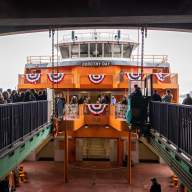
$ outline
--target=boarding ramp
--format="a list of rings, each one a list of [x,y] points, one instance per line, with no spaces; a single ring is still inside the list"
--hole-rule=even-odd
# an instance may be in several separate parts
[[[157,102],[151,102],[150,109],[150,117],[152,130],[151,131],[151,136],[149,144],[153,146],[154,150],[161,156],[174,172],[180,180],[188,189],[192,190],[192,106],[183,105],[167,103]]]
[[[7,173],[13,169],[20,163],[36,148],[50,135],[51,127],[48,106],[48,101],[34,101],[32,102],[22,102],[11,104],[6,104],[0,105],[0,178],[5,177]]]

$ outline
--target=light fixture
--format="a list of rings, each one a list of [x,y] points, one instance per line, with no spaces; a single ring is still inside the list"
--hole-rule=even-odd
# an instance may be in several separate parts
[[[87,129],[88,127],[88,125],[86,125],[83,127]]]
[[[110,127],[107,125],[104,127],[107,129]]]

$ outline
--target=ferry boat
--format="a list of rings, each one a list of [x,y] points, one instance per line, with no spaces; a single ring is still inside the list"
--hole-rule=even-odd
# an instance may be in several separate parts
[[[125,113],[127,110],[127,105],[122,104],[122,98],[127,97],[133,90],[134,85],[138,84],[141,88],[144,95],[151,89],[155,89],[162,96],[168,88],[173,96],[173,102],[177,104],[179,94],[178,75],[171,73],[170,66],[167,55],[144,55],[143,60],[143,66],[141,66],[141,56],[132,54],[139,46],[138,42],[131,40],[128,34],[120,30],[113,31],[107,30],[106,32],[98,30],[69,31],[55,46],[59,51],[58,56],[31,56],[27,57],[27,62],[25,66],[25,74],[19,75],[18,90],[32,89],[39,90],[45,89],[52,90],[54,95],[65,98],[66,102],[62,119],[55,118],[55,137],[52,143],[53,153],[50,152],[46,157],[51,157],[56,161],[63,161],[72,163],[95,160],[108,161],[118,166],[122,166],[131,153],[131,162],[136,163],[150,159],[155,161],[160,159],[138,141],[136,132],[129,134],[127,123],[125,119]],[[89,100],[80,104],[71,103],[74,95],[78,100],[83,97]],[[109,97],[109,102],[102,104],[97,102],[98,98],[103,96]],[[116,99],[116,103],[112,104],[110,103],[112,97]],[[151,81],[145,81],[149,76]],[[131,141],[131,147],[127,144]],[[52,148],[49,146],[48,151]],[[63,136],[63,131],[66,139]],[[44,157],[42,152],[41,157]]]

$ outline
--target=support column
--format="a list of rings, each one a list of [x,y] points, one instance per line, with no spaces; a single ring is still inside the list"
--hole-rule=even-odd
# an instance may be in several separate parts
[[[127,161],[128,175],[128,184],[131,184],[131,133],[129,130],[128,135],[128,156]]]
[[[67,129],[65,126],[64,133],[64,183],[67,183],[68,181],[68,138]]]
[[[119,139],[118,137],[117,142],[117,160],[118,166],[122,166],[123,162],[123,142],[120,137]]]
[[[69,90],[67,90],[67,104],[71,103],[70,102],[69,94]]]

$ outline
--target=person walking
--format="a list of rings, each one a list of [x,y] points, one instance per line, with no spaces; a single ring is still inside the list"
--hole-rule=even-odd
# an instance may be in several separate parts
[[[150,192],[161,192],[161,185],[158,183],[156,178],[152,178],[151,180],[152,184],[150,190]]]
[[[187,105],[192,105],[192,96],[191,98],[190,94],[186,94],[186,96],[182,103],[182,104]]]

